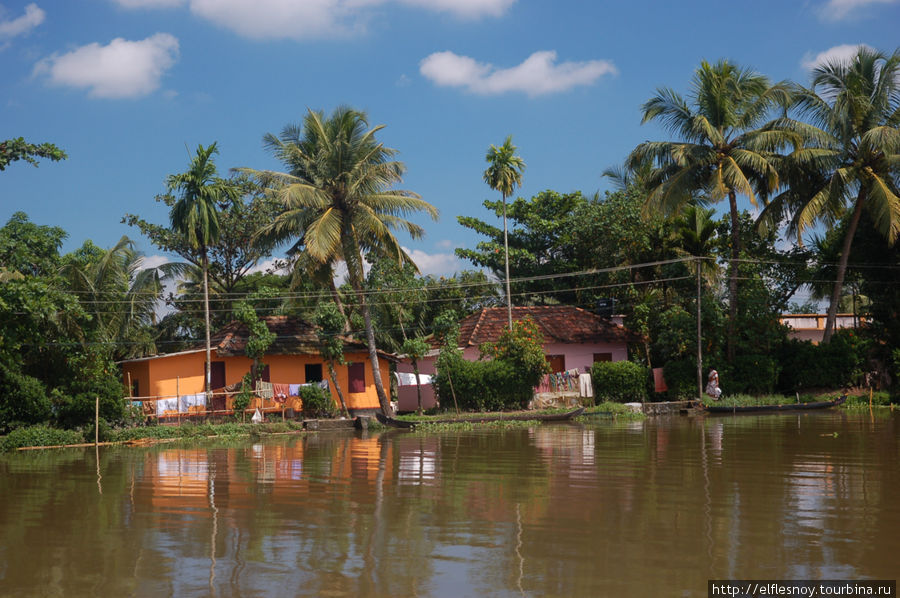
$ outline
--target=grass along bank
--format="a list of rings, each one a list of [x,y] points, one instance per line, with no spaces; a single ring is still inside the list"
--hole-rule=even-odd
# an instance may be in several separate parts
[[[222,438],[292,433],[300,433],[304,431],[302,422],[295,421],[253,424],[236,422],[215,424],[185,422],[180,425],[163,425],[142,426],[114,429],[101,427],[101,439],[103,444],[119,444],[146,441],[150,442],[181,439]],[[67,430],[57,429],[44,425],[16,429],[0,439],[0,451],[10,451],[25,448],[35,447],[39,448],[73,446],[92,444],[94,437],[93,426],[83,430]]]

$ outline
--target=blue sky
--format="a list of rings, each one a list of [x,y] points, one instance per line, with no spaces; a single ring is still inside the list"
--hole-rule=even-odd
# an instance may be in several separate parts
[[[127,233],[148,256],[158,251],[120,220],[127,211],[164,224],[166,208],[154,201],[168,174],[184,171],[196,146],[218,141],[220,172],[233,167],[280,168],[260,143],[263,134],[300,121],[307,108],[329,112],[342,103],[367,111],[371,123],[387,125],[378,138],[398,151],[408,170],[402,187],[416,192],[440,209],[440,221],[421,220],[428,234],[420,241],[401,240],[425,272],[446,274],[472,265],[453,259],[452,247],[472,246],[480,239],[457,223],[459,214],[490,218],[481,202],[498,197],[482,182],[486,150],[510,134],[527,166],[519,195],[529,197],[545,189],[591,192],[608,188],[601,171],[620,162],[639,141],[666,138],[656,125],[640,125],[640,105],[663,85],[684,93],[699,61],[726,58],[778,80],[808,81],[810,65],[824,56],[847,54],[860,43],[891,53],[899,43],[900,0],[791,0],[646,2],[499,0],[47,0],[22,2],[0,1],[0,139],[22,136],[32,142],[53,142],[70,154],[65,162],[16,163],[0,174],[0,222],[21,209],[36,223],[61,226],[69,233],[66,252],[88,239],[107,248]]]

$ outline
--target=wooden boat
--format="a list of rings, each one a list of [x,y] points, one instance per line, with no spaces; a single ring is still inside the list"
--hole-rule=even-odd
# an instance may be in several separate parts
[[[428,420],[413,422],[395,419],[376,412],[376,418],[381,424],[389,427],[406,428],[414,428],[418,424],[441,424],[464,423],[484,423],[502,421],[537,421],[546,422],[570,420],[582,414],[585,408],[581,407],[564,413],[540,414],[536,413],[519,412],[508,414],[484,415],[473,417],[461,417],[457,418]]]
[[[824,401],[801,403],[789,403],[774,405],[756,405],[736,406],[714,405],[701,405],[702,409],[710,413],[728,413],[732,414],[745,413],[778,412],[807,410],[818,409],[824,409],[840,405],[846,401],[847,397],[845,394],[836,399],[828,401]]]

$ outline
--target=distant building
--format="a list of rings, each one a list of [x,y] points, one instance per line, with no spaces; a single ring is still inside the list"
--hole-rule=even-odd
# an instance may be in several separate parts
[[[319,341],[314,324],[292,316],[268,316],[262,319],[276,338],[262,359],[262,381],[291,386],[326,380],[337,405],[337,392],[329,380],[327,364],[319,352]],[[159,399],[196,395],[204,392],[205,348],[199,346],[183,352],[126,360],[121,363],[125,383],[135,399]],[[244,354],[249,334],[245,324],[234,321],[212,335],[211,388],[214,392],[239,383],[250,370],[253,362]],[[344,364],[334,366],[351,414],[371,412],[380,408],[375,388],[366,345],[350,339],[344,339]],[[393,356],[379,351],[381,375],[384,387],[389,388],[389,369]],[[231,398],[219,405],[215,394],[211,406],[215,410],[231,410]],[[262,407],[275,406],[269,398]]]
[[[817,345],[823,339],[827,314],[784,314],[779,317],[780,323],[790,328],[789,337],[800,340],[810,341]],[[835,329],[848,328],[857,328],[864,319],[857,315],[843,313],[836,316]]]

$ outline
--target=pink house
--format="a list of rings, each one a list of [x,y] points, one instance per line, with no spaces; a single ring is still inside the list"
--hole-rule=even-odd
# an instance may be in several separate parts
[[[533,306],[529,307],[513,307],[512,314],[514,322],[529,317],[535,321],[544,338],[543,348],[546,357],[554,372],[576,369],[584,373],[593,363],[603,361],[622,361],[627,359],[628,344],[640,342],[640,337],[619,324],[578,307],[568,306]],[[508,319],[506,307],[483,308],[460,321],[459,347],[466,359],[474,361],[480,357],[479,346],[485,342],[496,341],[507,326]],[[415,387],[398,387],[399,411],[415,410],[416,404]],[[438,351],[436,347],[431,353],[419,362],[420,374],[435,374],[435,361]],[[434,405],[434,393],[429,385],[426,390],[423,386],[423,407],[428,408]],[[413,372],[410,360],[401,357],[402,361],[397,366],[397,372]]]

